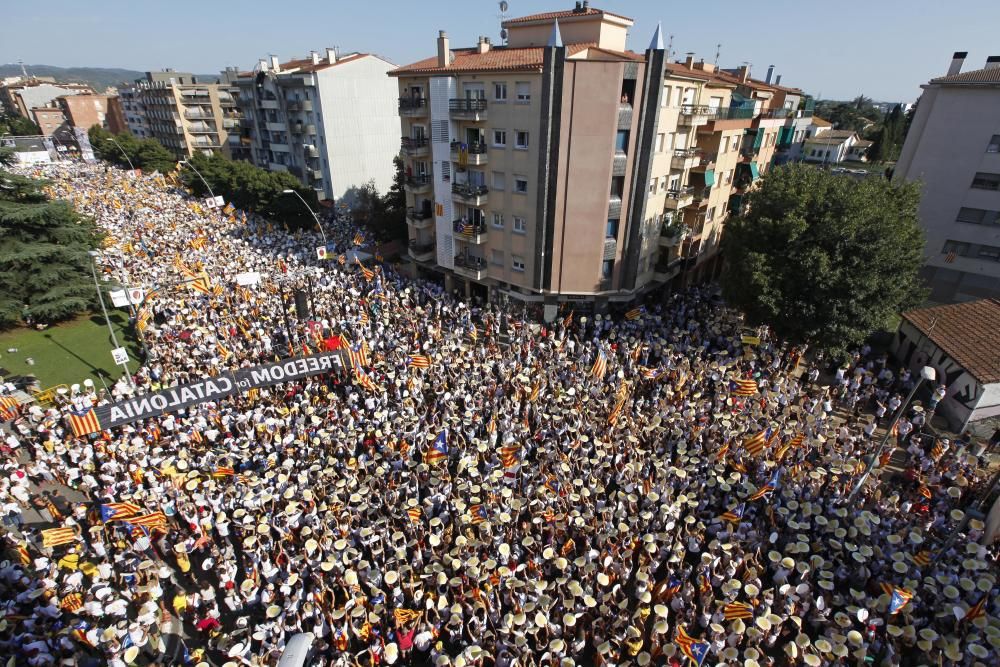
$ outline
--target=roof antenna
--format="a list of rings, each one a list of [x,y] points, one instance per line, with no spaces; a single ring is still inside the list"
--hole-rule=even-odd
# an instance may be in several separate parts
[[[722,43],[718,43],[717,45],[717,49],[715,55],[715,59],[714,64],[716,68],[718,68],[720,57]]]
[[[26,79],[30,78],[27,73],[22,59],[18,59],[18,64],[20,65],[23,77]]]
[[[667,58],[669,62],[672,58],[676,55],[672,47],[674,36],[675,35],[671,34],[669,36],[667,48]]]
[[[504,46],[507,46],[508,33],[507,29],[503,27],[503,23],[507,20],[507,14],[509,7],[507,0],[500,0],[499,7],[498,19],[501,25],[500,34],[500,38]]]

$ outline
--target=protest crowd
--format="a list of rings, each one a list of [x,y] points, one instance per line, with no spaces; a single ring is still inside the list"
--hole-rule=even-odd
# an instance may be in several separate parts
[[[526,321],[517,309],[456,299],[434,283],[402,276],[391,262],[343,260],[366,237],[345,215],[325,222],[330,255],[317,259],[318,231],[287,232],[274,222],[193,200],[167,175],[138,175],[97,164],[68,162],[18,169],[49,181],[49,192],[95,218],[109,239],[98,261],[108,280],[144,287],[133,317],[148,354],[134,376],[106,388],[89,382],[58,396],[55,407],[24,406],[8,424],[0,480],[6,534],[0,572],[0,653],[10,665],[274,665],[292,636],[312,632],[314,665],[561,666],[582,665],[1000,665],[999,544],[984,542],[985,524],[963,512],[989,482],[984,455],[964,442],[924,436],[927,405],[900,406],[916,378],[866,348],[828,376],[808,354],[765,334],[758,345],[743,345],[741,319],[707,286],[657,299],[620,316],[581,315],[566,307],[552,324]],[[89,408],[281,359],[340,349],[349,367],[235,394],[94,433],[79,433],[69,417]],[[901,458],[907,474],[876,471],[855,497],[847,499],[890,419],[901,406],[906,412],[880,463]],[[311,315],[300,320],[290,293],[307,292]],[[20,515],[34,507],[49,523],[29,526]],[[66,487],[82,494],[84,503],[65,500]],[[256,271],[259,282],[236,280]]]

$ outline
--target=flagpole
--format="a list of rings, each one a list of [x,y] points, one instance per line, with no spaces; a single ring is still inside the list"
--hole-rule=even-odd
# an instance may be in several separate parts
[[[93,250],[88,253],[91,257],[90,265],[97,293],[104,318],[109,330],[110,335],[114,346],[117,350],[119,346],[115,332],[108,316],[105,304],[96,273],[96,258],[99,253]],[[126,362],[120,364],[124,369],[125,375],[128,379],[129,385],[134,391],[136,387]]]

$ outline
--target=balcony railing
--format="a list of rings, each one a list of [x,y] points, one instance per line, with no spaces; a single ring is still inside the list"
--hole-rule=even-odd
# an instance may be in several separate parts
[[[430,186],[432,184],[431,175],[422,174],[420,175],[412,175],[408,177],[405,182],[406,186],[416,189]]]
[[[449,109],[451,112],[472,113],[476,113],[486,111],[487,107],[487,100],[482,98],[453,98],[449,100]]]
[[[433,213],[429,210],[418,210],[410,206],[406,211],[406,217],[414,221],[428,220],[433,218]]]
[[[477,185],[465,183],[452,183],[452,190],[453,193],[467,199],[474,199],[488,194],[488,187],[485,185]]]
[[[612,176],[621,176],[625,175],[627,162],[627,155],[623,152],[616,152],[613,159],[612,172]]]
[[[427,138],[423,137],[418,138],[402,137],[401,142],[401,147],[404,152],[411,153],[426,150],[428,146],[428,142]]]
[[[713,109],[712,107],[705,105],[698,105],[686,104],[681,106],[680,110],[680,114],[686,116],[706,116],[712,113]]]
[[[620,196],[614,195],[609,196],[609,202],[608,219],[619,219],[621,216],[622,201]]]
[[[458,153],[463,150],[464,147],[465,152],[471,155],[479,155],[487,153],[487,144],[478,142],[466,143],[464,142],[454,141],[450,143],[450,148],[453,153]]]
[[[472,222],[464,218],[460,218],[453,221],[453,230],[455,234],[467,236],[475,236],[486,232],[486,226],[484,222]]]
[[[617,129],[628,129],[631,127],[633,114],[633,108],[631,104],[625,102],[619,103],[618,114]]]
[[[468,255],[459,255],[454,257],[454,266],[457,272],[477,280],[482,278],[487,269],[487,263],[485,258]]]
[[[667,191],[667,199],[680,199],[692,196],[694,194],[695,188],[691,186],[687,186],[679,189],[671,189]]]
[[[409,253],[412,258],[418,261],[427,261],[433,258],[435,247],[433,243],[420,243],[415,240],[411,240],[408,245],[409,249]]]
[[[422,97],[406,97],[398,99],[398,109],[401,114],[408,115],[423,115],[427,109],[427,99]]]
[[[289,100],[286,105],[287,110],[296,112],[301,111],[313,111],[312,101],[306,100]]]

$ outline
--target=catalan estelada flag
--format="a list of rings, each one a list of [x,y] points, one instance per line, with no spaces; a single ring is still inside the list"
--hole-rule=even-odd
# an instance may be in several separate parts
[[[432,445],[428,450],[424,457],[425,461],[429,464],[433,464],[447,459],[449,452],[447,444],[447,428],[436,437]]]
[[[43,542],[43,546],[48,547],[54,547],[76,541],[78,537],[76,531],[73,527],[58,528],[46,529],[41,531]]]
[[[755,501],[760,499],[773,492],[774,488],[769,485],[764,485],[753,494],[746,500],[751,501]]]
[[[154,512],[129,518],[129,523],[138,526],[149,528],[158,528],[165,531],[167,527],[167,520],[163,511],[156,511]]]
[[[745,503],[739,504],[739,506],[720,515],[720,519],[734,523],[738,523],[742,520],[745,510]]]
[[[89,407],[76,410],[70,410],[67,416],[69,423],[74,435],[78,437],[100,431],[101,427],[93,407]]]
[[[603,349],[598,351],[598,355],[594,362],[590,372],[590,376],[603,379],[607,371],[608,365],[607,355],[605,353]]]
[[[758,384],[752,379],[736,379],[734,382],[733,392],[732,393],[739,396],[752,396],[758,394]]]
[[[745,619],[753,618],[754,614],[751,605],[747,603],[737,602],[727,603],[723,608],[724,620]]]
[[[710,646],[709,643],[692,638],[685,630],[683,626],[679,626],[675,642],[683,654],[694,662],[699,667],[701,666],[707,655]]]
[[[364,243],[364,237],[363,232],[357,231],[353,238],[353,244],[359,246]]]
[[[503,447],[502,446],[500,457],[502,465],[506,470],[515,466],[519,463],[518,455],[520,451],[520,445],[512,445]]]
[[[102,504],[100,508],[101,520],[108,521],[127,518],[136,515],[142,508],[137,504],[126,502],[115,502],[111,503]]]
[[[83,601],[81,593],[74,592],[63,596],[58,606],[65,611],[72,613],[83,607]]]
[[[409,355],[407,362],[407,366],[411,368],[429,368],[431,365],[431,361],[430,357],[426,355],[417,354],[415,355]]]
[[[922,496],[928,499],[932,499],[932,492],[930,488],[925,484],[921,484],[921,485],[918,489],[918,493]]]
[[[977,618],[984,617],[986,614],[985,608],[988,597],[988,593],[984,593],[980,600],[976,602],[977,603],[968,609],[968,610],[961,620],[964,621],[972,621]]]
[[[744,441],[744,449],[752,456],[759,456],[763,451],[767,442],[767,430],[763,430],[750,438]]]
[[[894,588],[892,592],[888,608],[888,613],[892,615],[897,613],[909,603],[913,596],[912,593],[904,589],[898,588]]]
[[[469,507],[470,520],[473,525],[477,525],[486,521],[488,517],[488,514],[485,508],[482,504],[474,504]]]

